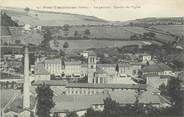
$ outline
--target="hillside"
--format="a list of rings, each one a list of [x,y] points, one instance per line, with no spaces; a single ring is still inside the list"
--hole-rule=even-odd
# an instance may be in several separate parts
[[[123,22],[114,22],[106,21],[97,17],[81,15],[76,14],[64,13],[52,12],[48,11],[28,10],[22,9],[8,8],[4,8],[1,10],[9,16],[12,20],[16,22],[20,25],[25,24],[29,24],[33,25],[43,26],[41,32],[34,31],[21,33],[22,29],[18,29],[22,27],[13,28],[12,26],[10,31],[12,35],[11,39],[16,40],[21,39],[21,41],[27,43],[31,43],[39,45],[43,38],[43,29],[45,28],[50,30],[52,38],[49,40],[56,40],[60,42],[59,46],[63,47],[62,46],[63,40],[68,40],[74,47],[78,47],[84,48],[80,46],[82,42],[93,44],[87,46],[92,47],[98,47],[95,45],[106,47],[113,46],[119,46],[124,45],[125,41],[134,41],[136,44],[136,41],[155,41],[166,43],[175,41],[177,36],[183,35],[184,28],[182,24],[183,22],[183,17],[159,18],[146,18]],[[143,38],[144,33],[154,32],[156,37],[152,40],[149,38]],[[134,35],[138,35],[140,39],[132,40],[129,39]],[[70,42],[73,40],[80,40],[79,44]],[[67,31],[63,28],[65,24],[68,24],[68,27]],[[86,36],[85,32],[88,29],[90,33]],[[19,31],[20,33],[15,33]]]
[[[4,12],[20,25],[23,24],[30,24],[34,26],[34,25],[49,26],[63,26],[64,24],[77,25],[89,25],[87,24],[94,25],[105,24],[109,22],[102,19],[91,16],[80,15],[76,14],[65,13],[53,12],[46,11],[30,10],[27,11],[23,9],[13,8],[2,8],[2,12]]]

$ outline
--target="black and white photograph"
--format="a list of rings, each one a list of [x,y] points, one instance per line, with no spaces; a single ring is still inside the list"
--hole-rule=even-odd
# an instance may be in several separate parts
[[[184,0],[34,0],[0,0],[0,9],[1,13],[0,18],[0,111],[0,117],[183,117],[184,115]]]

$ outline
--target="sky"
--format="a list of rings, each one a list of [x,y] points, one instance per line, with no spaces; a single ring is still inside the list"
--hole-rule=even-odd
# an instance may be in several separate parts
[[[179,17],[184,16],[184,0],[0,0],[0,6],[5,7],[10,7],[23,8],[28,7],[32,9],[51,11],[64,12],[78,14],[93,16],[95,16],[106,20],[115,21],[123,21],[149,17]]]

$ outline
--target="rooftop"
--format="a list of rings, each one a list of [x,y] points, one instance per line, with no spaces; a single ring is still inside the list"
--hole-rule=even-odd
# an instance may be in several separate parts
[[[39,80],[41,81],[37,81],[31,84],[34,86],[41,85],[42,84],[46,84],[50,86],[65,86],[66,84],[66,82],[62,80],[55,80],[43,81]]]
[[[52,112],[59,112],[74,111],[81,110],[89,108],[94,104],[103,104],[103,101],[105,98],[106,97],[105,94],[99,94],[97,95],[89,95],[91,96],[87,95],[64,95],[56,96],[53,98],[56,105],[55,106],[51,111]]]
[[[108,90],[108,88],[117,89],[136,89],[141,88],[139,89],[145,90],[147,86],[142,84],[99,84],[85,83],[70,83],[66,84],[66,87],[71,88],[103,88],[103,89],[107,88]]]
[[[46,64],[62,64],[62,59],[60,58],[54,58],[52,59],[47,59],[43,62]]]
[[[143,90],[146,90],[147,85],[141,84],[100,84],[84,83],[68,83],[62,80],[52,80],[48,81],[37,81],[32,84],[33,85],[35,85],[36,86],[44,83],[51,86],[66,86],[68,88],[101,88],[99,89],[104,88],[102,89],[108,88],[123,89],[137,89],[139,88]]]
[[[55,103],[56,103],[55,107],[50,111],[53,112],[60,112],[75,111],[84,110],[89,108],[93,105],[99,104],[97,105],[103,105],[104,103],[104,98],[105,100],[108,96],[109,97],[113,100],[119,103],[120,104],[134,104],[136,100],[136,95],[137,95],[136,91],[132,91],[134,90],[130,91],[122,92],[118,91],[114,92],[109,92],[108,94],[104,94],[88,95],[64,95],[56,96],[53,98]],[[166,103],[170,104],[170,102],[165,98],[161,96],[156,94],[152,94],[151,92],[147,91],[144,92],[143,91],[140,97],[140,103],[149,104],[161,104]]]
[[[82,64],[81,61],[71,61],[69,62],[65,62],[65,65],[81,65]]]
[[[146,66],[142,69],[144,73],[145,72],[158,72],[169,71],[172,69],[170,67],[165,64],[161,63],[163,64],[155,64],[147,66]]]
[[[88,56],[96,56],[96,53],[93,51],[88,51]]]

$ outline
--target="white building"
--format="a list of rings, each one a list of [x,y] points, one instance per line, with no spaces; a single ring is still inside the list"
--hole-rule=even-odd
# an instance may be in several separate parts
[[[61,58],[57,58],[55,59],[46,59],[44,62],[44,66],[47,71],[51,74],[57,75],[61,75],[64,71],[63,60]]]

